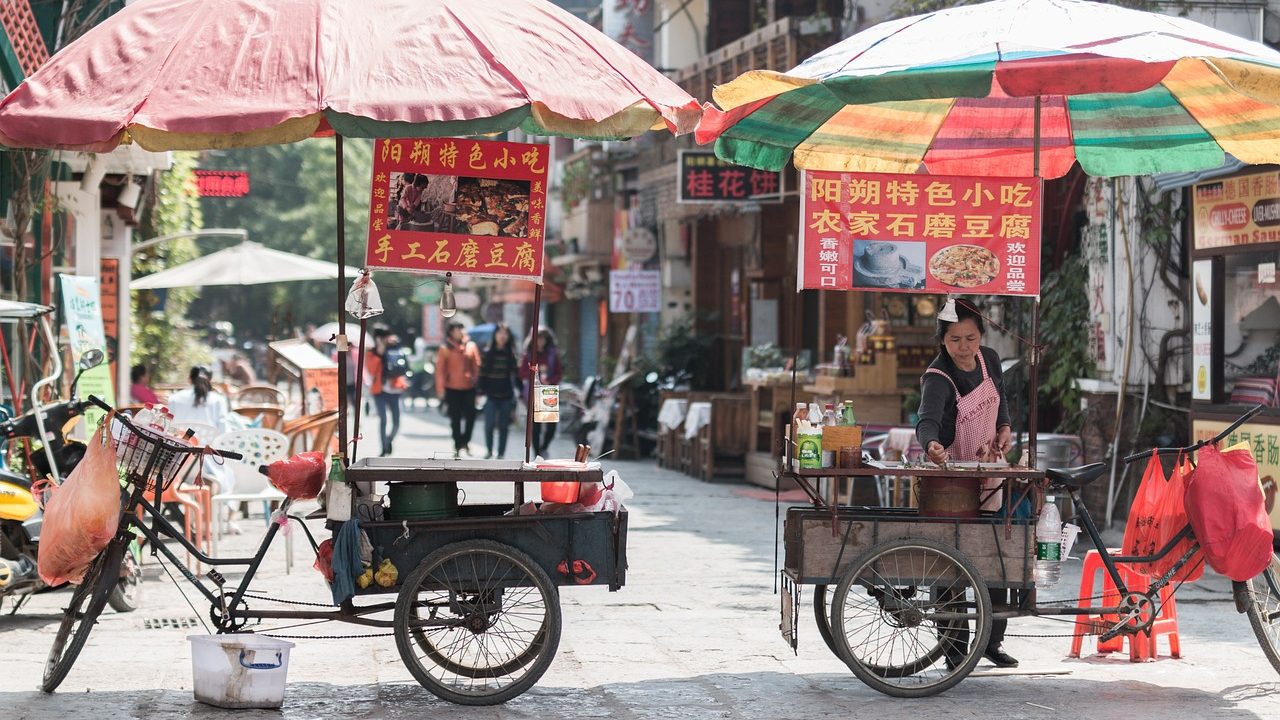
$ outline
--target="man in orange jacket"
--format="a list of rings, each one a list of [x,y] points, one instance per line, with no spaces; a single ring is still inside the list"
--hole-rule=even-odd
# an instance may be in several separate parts
[[[444,398],[450,419],[456,458],[463,452],[471,455],[469,445],[473,433],[476,415],[476,387],[478,380],[480,360],[479,353],[474,343],[467,338],[460,323],[453,322],[448,325],[446,341],[438,351],[435,373],[437,396]]]

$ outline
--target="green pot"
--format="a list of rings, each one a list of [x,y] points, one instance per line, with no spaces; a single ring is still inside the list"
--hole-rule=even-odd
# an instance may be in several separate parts
[[[392,482],[388,492],[390,502],[389,517],[396,520],[429,519],[437,519],[457,516],[457,506],[458,488],[456,482],[412,484]]]

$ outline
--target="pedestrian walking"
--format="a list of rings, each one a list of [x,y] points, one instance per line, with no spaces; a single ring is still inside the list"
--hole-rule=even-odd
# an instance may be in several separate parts
[[[401,396],[408,386],[409,362],[397,336],[393,334],[384,326],[378,326],[373,330],[374,346],[366,353],[365,368],[378,416],[381,442],[380,455],[385,457],[392,453],[393,443],[398,434],[401,410]]]
[[[467,338],[460,323],[452,322],[448,325],[445,342],[438,351],[436,365],[436,395],[445,399],[450,419],[456,458],[463,453],[471,454],[469,444],[473,433],[476,415],[476,388],[478,380],[480,361],[479,353],[474,343]]]
[[[497,436],[497,457],[502,458],[505,454],[509,429],[516,402],[516,392],[519,385],[518,368],[510,328],[505,324],[498,324],[490,342],[481,356],[480,375],[478,389],[486,398],[484,409],[484,429],[486,448],[486,459],[494,457],[494,441],[495,429]]]
[[[520,377],[525,383],[523,396],[527,402],[529,398],[531,375],[530,366],[536,356],[538,375],[536,385],[558,385],[561,381],[563,373],[555,336],[549,327],[540,327],[536,335],[536,352],[530,348],[527,340],[523,359],[519,368]],[[546,456],[556,430],[556,423],[535,423],[533,431],[533,449],[535,456]]]

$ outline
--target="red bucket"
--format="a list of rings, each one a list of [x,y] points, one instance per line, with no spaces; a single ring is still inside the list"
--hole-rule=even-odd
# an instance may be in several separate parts
[[[580,482],[562,482],[542,481],[541,486],[541,494],[543,502],[552,502],[566,504],[572,504],[578,502],[580,487]]]

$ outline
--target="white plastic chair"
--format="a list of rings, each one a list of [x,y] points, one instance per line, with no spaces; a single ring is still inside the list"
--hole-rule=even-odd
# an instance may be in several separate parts
[[[243,456],[241,460],[225,460],[234,475],[235,485],[231,492],[213,496],[214,515],[216,519],[215,548],[216,554],[216,538],[221,534],[223,513],[219,510],[222,504],[246,502],[251,503],[262,502],[266,524],[271,523],[271,505],[285,500],[286,496],[270,484],[265,476],[258,471],[259,466],[286,458],[288,449],[288,438],[280,432],[259,428],[252,428],[222,433],[209,445],[213,448],[237,453]],[[286,570],[291,571],[293,555],[291,534],[286,532]]]

